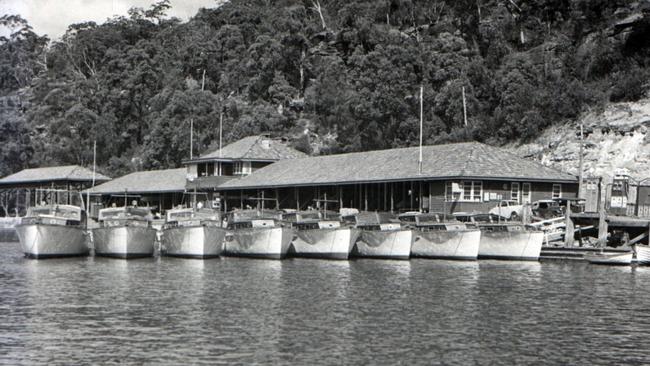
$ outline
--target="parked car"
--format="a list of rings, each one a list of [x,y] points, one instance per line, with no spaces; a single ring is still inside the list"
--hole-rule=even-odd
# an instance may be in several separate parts
[[[533,215],[546,219],[556,217],[561,217],[564,213],[562,208],[557,201],[548,199],[536,201],[532,203],[532,211]]]
[[[571,204],[571,212],[574,213],[584,212],[586,203],[585,199],[581,198],[554,198],[553,201],[556,201],[565,213],[567,205]]]
[[[514,200],[502,200],[498,205],[489,211],[490,215],[491,214],[497,215],[509,220],[517,220],[523,216],[524,205],[521,204]]]

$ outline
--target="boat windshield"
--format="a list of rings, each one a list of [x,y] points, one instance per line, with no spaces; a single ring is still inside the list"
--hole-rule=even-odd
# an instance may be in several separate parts
[[[56,206],[51,206],[33,207],[29,208],[27,215],[28,217],[47,216],[54,216],[71,220],[81,221],[81,209],[80,207],[64,205],[54,205]]]
[[[236,210],[229,213],[229,221],[234,222],[244,222],[254,220],[263,219],[280,220],[282,216],[280,212],[268,210]]]
[[[151,219],[152,217],[150,208],[144,207],[122,207],[118,208],[108,208],[100,210],[98,219],[101,221],[111,219]]]

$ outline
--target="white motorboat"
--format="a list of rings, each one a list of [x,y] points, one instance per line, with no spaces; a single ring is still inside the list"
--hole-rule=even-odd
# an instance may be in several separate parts
[[[409,259],[414,236],[412,230],[408,229],[404,229],[400,223],[392,221],[388,213],[364,212],[349,216],[348,220],[358,229],[360,233],[351,253],[352,257],[367,258],[396,259]]]
[[[126,207],[114,207],[102,209],[99,212],[98,219],[100,227],[92,229],[92,233],[95,255],[128,259],[133,258],[151,257],[154,253],[154,248],[156,237],[156,231],[151,225],[153,216],[149,207],[136,207],[128,206]]]
[[[650,265],[650,246],[648,245],[641,244],[637,244],[633,246],[634,251],[636,254],[636,260],[638,265]]]
[[[282,214],[283,221],[289,225],[294,230],[291,245],[289,249],[289,255],[297,257],[332,259],[348,259],[353,246],[357,239],[359,232],[356,228],[349,226],[342,226],[339,216],[332,212],[311,210],[309,211],[288,211]]]
[[[219,211],[208,208],[180,208],[167,211],[165,225],[163,226],[161,255],[192,258],[209,258],[218,257],[222,254],[223,248],[223,243],[226,235],[226,231],[222,226],[221,216]]]
[[[611,265],[629,265],[632,263],[633,255],[633,251],[625,252],[604,252],[596,252],[584,255],[585,260],[592,264]]]
[[[469,227],[464,223],[454,220],[447,220],[444,214],[436,213],[429,213],[410,212],[399,215],[399,217],[402,222],[413,228],[415,237],[411,250],[411,257],[420,257],[444,259],[465,260],[476,260],[478,256],[481,237],[481,230],[474,227]]]
[[[455,214],[454,216],[461,221],[465,222],[470,227],[476,227],[480,229],[481,233],[478,256],[479,259],[522,260],[538,261],[544,239],[544,232],[538,229],[519,223],[498,221],[493,215],[471,214]]]
[[[228,219],[228,233],[226,237],[223,255],[232,256],[271,259],[282,259],[286,257],[293,237],[293,230],[289,227],[282,226],[281,213],[272,211],[258,210],[237,210],[230,213]]]
[[[46,258],[76,256],[84,256],[89,254],[84,227],[85,223],[85,214],[80,207],[71,205],[54,204],[28,208],[27,215],[21,219],[20,223],[15,226],[16,231],[24,253],[26,257],[38,259]]]

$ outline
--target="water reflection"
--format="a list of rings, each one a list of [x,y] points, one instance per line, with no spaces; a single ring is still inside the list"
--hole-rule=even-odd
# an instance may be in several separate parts
[[[80,258],[38,261],[22,259],[18,245],[10,244],[0,257],[0,363],[12,364],[91,363],[173,364],[188,363],[281,363],[314,364],[416,363],[467,364],[504,362],[510,364],[545,363],[561,364],[624,363],[648,364],[650,358],[637,341],[647,336],[650,268],[634,267],[599,267],[581,263],[558,262],[552,263],[489,261],[464,262],[429,260],[394,261],[374,260],[336,261],[294,259],[281,261],[228,258],[207,260],[160,258],[127,261],[107,258]]]

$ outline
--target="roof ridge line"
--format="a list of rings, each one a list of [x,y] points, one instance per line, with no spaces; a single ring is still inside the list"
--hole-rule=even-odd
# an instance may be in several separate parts
[[[558,173],[564,174],[576,177],[577,179],[577,176],[573,174],[569,173],[553,167],[542,164],[541,162],[535,159],[531,159],[519,156],[513,152],[510,151],[504,147],[497,147],[493,146],[491,147],[497,148],[506,154],[513,156],[513,157],[529,161],[534,163],[538,165],[543,168],[552,170]]]
[[[257,135],[255,140],[246,151],[242,156],[241,158],[247,157],[246,156],[252,149],[262,136],[261,135]]]

